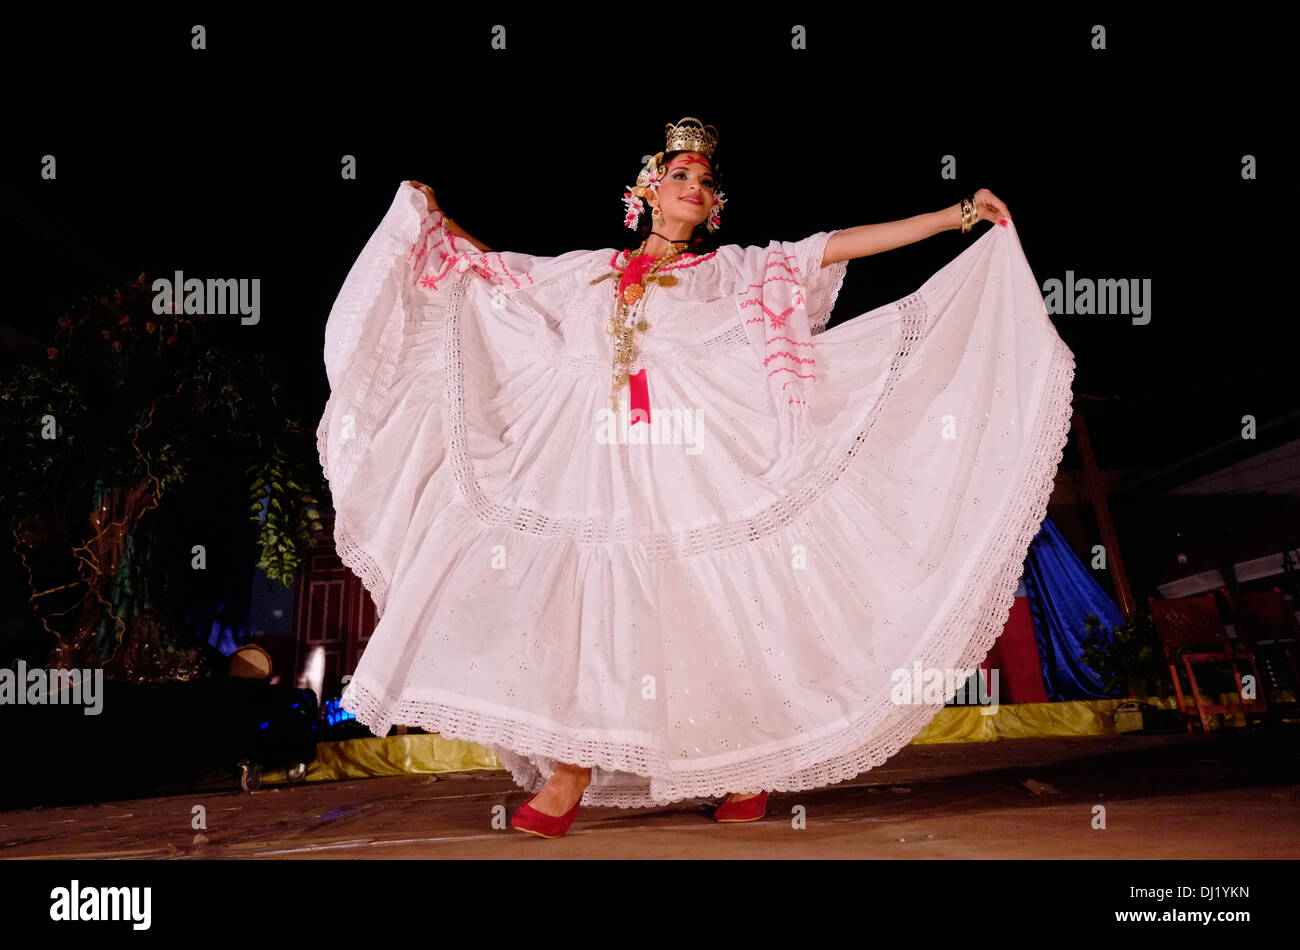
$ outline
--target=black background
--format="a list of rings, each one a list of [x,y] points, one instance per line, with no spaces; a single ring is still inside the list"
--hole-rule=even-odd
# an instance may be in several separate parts
[[[45,340],[69,299],[103,281],[185,274],[262,279],[262,323],[243,329],[242,345],[275,353],[291,372],[304,421],[314,428],[328,394],[321,355],[325,319],[347,272],[404,178],[430,182],[450,215],[491,247],[544,255],[629,244],[620,197],[646,154],[663,148],[663,125],[689,114],[717,127],[727,180],[723,240],[751,245],[938,210],[985,186],[1008,204],[1036,278],[1152,279],[1150,324],[1135,327],[1128,316],[1056,315],[1055,324],[1078,360],[1075,392],[1107,398],[1086,410],[1102,467],[1161,466],[1240,435],[1243,414],[1257,417],[1264,445],[1295,434],[1296,311],[1291,290],[1297,209],[1290,32],[1280,12],[1221,19],[1186,15],[1159,19],[1100,7],[1019,17],[929,6],[909,10],[773,9],[672,4],[641,7],[348,10],[320,8],[295,19],[210,11],[91,18],[59,14],[14,29],[5,42],[8,115],[0,178],[10,323]],[[907,295],[973,240],[955,231],[851,263],[831,325]],[[58,157],[58,181],[39,179],[42,155]],[[808,50],[789,49],[792,23],[807,27]],[[358,181],[340,179],[341,156],[357,156]],[[958,180],[940,179],[941,156],[956,155]],[[207,50],[190,49],[192,24],[207,26]],[[1259,180],[1241,179],[1242,155],[1256,155]],[[491,28],[506,26],[507,50],[491,49]],[[1105,25],[1107,50],[1091,49],[1094,24]]]

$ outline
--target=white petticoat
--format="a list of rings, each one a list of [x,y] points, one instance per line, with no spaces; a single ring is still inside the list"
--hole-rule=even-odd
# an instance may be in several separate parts
[[[379,736],[398,722],[489,746],[523,789],[536,792],[561,761],[594,768],[583,804],[641,807],[735,792],[796,791],[846,780],[887,760],[929,723],[944,703],[899,704],[891,700],[895,669],[973,669],[982,661],[1007,620],[1026,552],[1043,519],[1069,428],[1074,358],[1052,325],[1013,226],[991,228],[914,293],[821,332],[844,275],[844,263],[818,269],[828,233],[783,245],[799,263],[815,342],[816,382],[809,408],[815,446],[776,482],[766,477],[779,447],[764,365],[745,335],[736,301],[763,249],[730,246],[680,271],[676,287],[651,287],[644,304],[650,324],[637,365],[648,372],[652,422],[661,426],[675,408],[692,411],[697,430],[653,444],[628,443],[651,429],[643,423],[602,429],[598,414],[609,407],[612,345],[606,333],[615,281],[589,282],[609,270],[614,250],[575,251],[558,258],[475,252],[447,236],[415,190],[405,184],[351,272],[329,318],[325,349],[332,390],[317,436],[335,507],[337,550],[375,598],[380,617],[342,702]]]

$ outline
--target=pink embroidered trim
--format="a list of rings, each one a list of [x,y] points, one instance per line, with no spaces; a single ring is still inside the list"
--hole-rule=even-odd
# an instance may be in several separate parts
[[[812,358],[800,358],[787,351],[778,351],[767,356],[764,360],[764,367],[774,359],[783,357],[797,363],[803,363],[812,364],[816,361]]]
[[[800,421],[790,411],[782,413],[783,439],[797,428],[806,428],[806,410],[815,374],[800,372],[815,365],[811,329],[806,318],[797,315],[807,307],[806,290],[797,258],[774,248],[767,254],[762,280],[741,289],[738,294],[742,322],[756,346],[761,339],[764,354],[763,365],[770,368],[768,375],[778,406],[799,407]],[[745,316],[745,308],[757,307],[760,313],[750,317]],[[783,382],[774,378],[781,373],[789,374]],[[808,357],[797,356],[796,352],[808,352]],[[758,330],[760,323],[765,331],[760,337]]]
[[[812,342],[802,342],[794,340],[784,336],[775,336],[766,339],[766,342],[770,343],[779,340],[784,340],[794,345],[798,345],[810,347],[814,345]]]
[[[690,259],[681,259],[660,269],[661,271],[665,271],[690,268],[709,260],[715,256],[717,252],[713,251],[703,255],[696,255],[692,252],[688,252],[683,256]]]
[[[406,259],[411,260],[416,282],[425,287],[436,289],[439,283],[456,272],[471,269],[485,279],[501,284],[509,279],[517,290],[523,286],[519,277],[525,278],[530,286],[536,283],[528,272],[517,274],[509,269],[501,252],[479,252],[474,248],[457,247],[456,240],[458,236],[444,229],[445,215],[435,210],[425,219],[429,224],[423,228],[420,241],[412,248]],[[424,273],[424,267],[432,256],[432,251],[437,251],[440,259],[440,268],[436,274]],[[428,240],[438,231],[439,238],[431,247]],[[462,238],[462,245],[470,244]],[[444,250],[444,244],[451,252]]]
[[[660,272],[686,268],[696,266],[712,258],[717,254],[716,250],[703,255],[696,255],[691,252],[686,252],[678,261],[660,268]],[[632,249],[621,249],[616,251],[610,260],[610,267],[616,269],[625,268]]]

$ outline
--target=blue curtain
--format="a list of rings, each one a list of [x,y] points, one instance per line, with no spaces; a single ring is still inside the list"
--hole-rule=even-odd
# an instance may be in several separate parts
[[[1112,627],[1124,620],[1122,613],[1068,544],[1049,516],[1030,546],[1021,580],[1024,593],[1029,599],[1047,695],[1051,701],[1109,698],[1127,695],[1122,688],[1112,693],[1105,693],[1096,674],[1081,662],[1081,641],[1086,635],[1082,618],[1089,613],[1097,615],[1105,626]]]

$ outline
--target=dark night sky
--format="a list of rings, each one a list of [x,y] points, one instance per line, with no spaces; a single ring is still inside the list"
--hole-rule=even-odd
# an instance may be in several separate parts
[[[483,15],[424,13],[282,23],[251,16],[188,14],[139,21],[70,19],[15,29],[4,42],[10,111],[0,163],[0,216],[8,273],[5,321],[45,339],[66,300],[102,281],[148,273],[262,278],[262,323],[242,330],[246,346],[276,352],[294,376],[304,416],[313,429],[327,394],[321,352],[325,319],[344,277],[405,177],[429,182],[453,218],[493,247],[554,256],[570,249],[624,246],[621,196],[645,154],[663,148],[663,124],[691,114],[719,127],[728,201],[723,233],[731,243],[757,244],[937,210],[984,185],[1008,203],[1036,277],[1151,278],[1152,320],[1141,327],[1120,316],[1057,316],[1056,325],[1078,360],[1075,391],[1120,399],[1087,410],[1101,466],[1161,466],[1236,435],[1247,412],[1263,426],[1297,413],[1295,307],[1289,291],[1297,222],[1296,151],[1284,135],[1296,122],[1290,34],[1278,19],[1149,21],[1097,11],[1040,13],[1025,21],[924,8],[913,20],[791,9],[780,19],[717,6],[617,7],[616,20],[568,12],[558,22],[491,9]],[[850,264],[833,324],[906,295],[966,247],[972,237],[953,232]],[[39,180],[39,160],[46,152],[58,156],[58,181]],[[790,22],[808,27],[809,50],[789,50]],[[189,50],[190,23],[208,26],[208,51]],[[338,179],[343,154],[358,156],[359,181]],[[1107,25],[1109,50],[1089,49],[1092,23]],[[940,156],[957,155],[958,181],[940,180]],[[1241,155],[1257,155],[1259,179],[1241,180]],[[508,51],[489,49],[489,30],[506,24]],[[626,10],[644,10],[651,21],[632,27]]]

